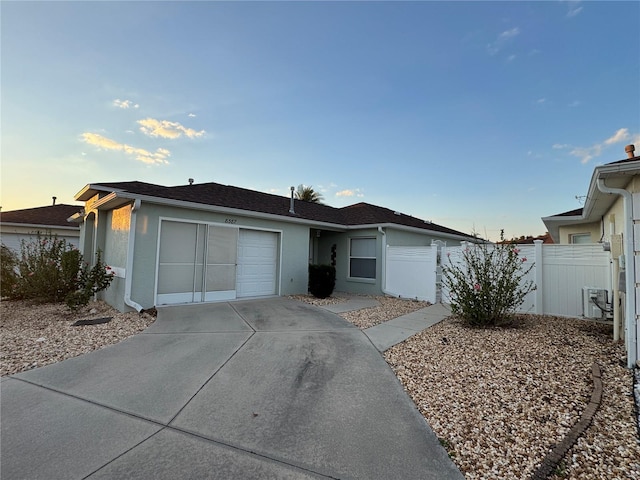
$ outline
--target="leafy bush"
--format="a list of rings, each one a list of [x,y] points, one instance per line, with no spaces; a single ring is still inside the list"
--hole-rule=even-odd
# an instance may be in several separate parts
[[[452,312],[458,315],[471,326],[492,326],[508,323],[528,293],[536,289],[534,282],[522,280],[533,269],[534,263],[526,264],[527,258],[519,256],[519,251],[514,244],[501,244],[491,245],[483,243],[466,247],[463,252],[463,263],[455,264],[450,261],[443,266],[443,283],[450,291]]]
[[[76,289],[81,257],[81,253],[64,239],[59,239],[54,235],[42,235],[38,233],[35,239],[29,242],[23,241],[21,245],[21,253],[16,265],[17,275],[16,282],[9,297],[19,299],[32,299],[45,302],[58,302],[63,300],[67,294]]]
[[[11,296],[16,284],[18,277],[16,269],[18,261],[17,255],[9,248],[2,243],[0,246],[0,293],[1,297],[7,297]]]
[[[77,283],[78,289],[67,294],[65,301],[70,310],[76,310],[82,306],[87,305],[90,299],[98,292],[104,290],[109,287],[114,277],[107,265],[102,262],[102,252],[98,250],[95,265],[90,269],[86,263],[79,262],[81,265]]]
[[[70,309],[74,310],[87,303],[95,293],[108,288],[113,278],[113,274],[107,271],[107,267],[102,261],[101,252],[98,251],[95,265],[91,268],[84,262],[81,253],[65,240],[53,235],[42,235],[38,233],[35,239],[29,242],[23,241],[21,245],[21,252],[19,257],[2,245],[2,274],[1,283],[2,295],[12,299],[28,299],[46,302],[66,302]]]
[[[328,265],[313,265],[309,265],[309,276],[308,289],[311,294],[318,298],[326,298],[331,295],[335,287],[336,270],[334,266]]]

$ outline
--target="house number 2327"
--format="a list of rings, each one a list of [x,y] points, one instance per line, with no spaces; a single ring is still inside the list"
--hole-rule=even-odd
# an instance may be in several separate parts
[[[235,224],[237,223],[237,219],[226,218],[225,221],[226,224]]]

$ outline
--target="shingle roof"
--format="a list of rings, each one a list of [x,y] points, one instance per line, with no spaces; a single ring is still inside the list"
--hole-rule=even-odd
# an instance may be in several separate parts
[[[607,165],[612,165],[625,163],[637,161],[640,161],[640,156],[635,156],[635,157],[623,159],[623,160],[616,161],[605,164]]]
[[[74,227],[79,229],[79,225],[67,222],[67,219],[76,213],[82,210],[81,206],[73,205],[59,204],[48,206],[2,212],[0,212],[0,223],[12,223],[36,225]]]
[[[345,207],[337,208],[322,204],[297,200],[294,204],[295,215],[290,213],[290,198],[212,182],[199,184],[185,185],[169,187],[141,182],[132,182],[121,182],[92,184],[93,187],[106,187],[110,189],[126,191],[135,194],[237,209],[349,226],[391,223],[431,231],[473,238],[472,236],[443,226],[428,222],[412,216],[397,213],[389,209],[366,203],[360,203]]]
[[[580,209],[576,209],[569,211],[553,215],[556,216],[578,216],[582,215],[583,209],[584,208],[578,208]]]

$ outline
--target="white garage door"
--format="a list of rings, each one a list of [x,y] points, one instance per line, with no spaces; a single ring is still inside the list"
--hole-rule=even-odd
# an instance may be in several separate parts
[[[237,275],[236,291],[238,297],[266,296],[276,294],[277,280],[277,257],[278,233],[241,229],[239,233]]]

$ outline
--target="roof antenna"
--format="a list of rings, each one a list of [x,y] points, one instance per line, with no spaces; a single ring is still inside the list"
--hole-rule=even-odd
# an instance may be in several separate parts
[[[52,196],[53,204],[55,207],[57,197],[56,196]]]
[[[194,179],[192,178],[190,178],[188,179],[189,185],[192,185],[194,183]]]
[[[290,187],[291,193],[290,206],[289,213],[291,214],[295,214],[294,205],[294,193],[295,187],[293,186]]]

